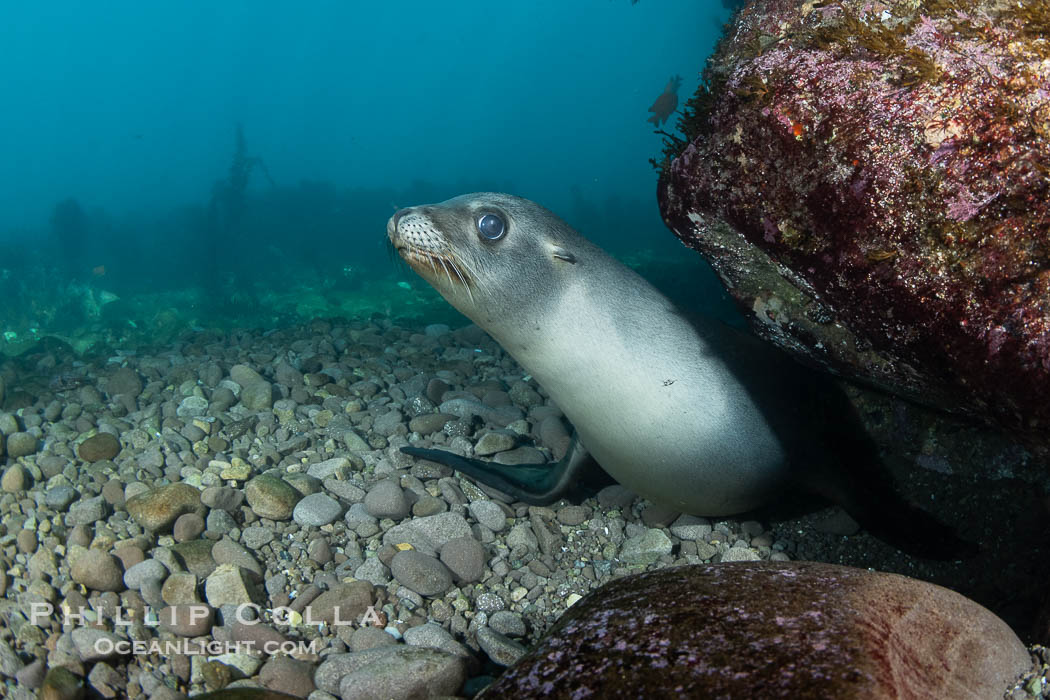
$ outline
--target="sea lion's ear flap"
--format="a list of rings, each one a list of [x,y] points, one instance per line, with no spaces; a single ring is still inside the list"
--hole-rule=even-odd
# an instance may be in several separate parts
[[[576,259],[574,255],[566,249],[559,246],[554,246],[552,249],[552,256],[556,259],[562,260],[571,264],[576,264]]]

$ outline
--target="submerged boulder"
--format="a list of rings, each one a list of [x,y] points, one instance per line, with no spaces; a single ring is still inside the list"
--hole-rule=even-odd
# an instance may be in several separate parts
[[[607,584],[572,606],[539,644],[483,693],[484,698],[654,697],[811,698],[1000,698],[1032,666],[1029,654],[1011,629],[991,612],[953,591],[903,576],[813,562],[738,562],[673,568],[625,577]]]
[[[682,241],[702,253],[752,320],[758,333],[813,363],[926,403],[975,415],[1009,429],[1040,449],[1050,448],[1050,404],[1043,399],[1050,387],[1050,157],[1049,4],[981,1],[975,3],[763,0],[749,3],[737,15],[704,72],[704,82],[680,123],[687,137],[668,145],[658,196],[664,219]]]

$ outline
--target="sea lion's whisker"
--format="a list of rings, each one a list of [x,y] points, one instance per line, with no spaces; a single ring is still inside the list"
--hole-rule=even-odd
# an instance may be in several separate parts
[[[446,275],[449,281],[450,287],[454,287],[454,284],[449,273],[445,259],[440,257],[436,258],[440,264]]]
[[[474,303],[471,288],[464,276],[464,275],[457,265],[455,260],[451,260],[450,263],[454,272],[468,292],[468,296],[472,304]]]
[[[481,267],[479,262],[474,255],[472,251],[470,255],[471,256],[461,257],[460,260],[468,277],[472,279],[478,279],[479,277],[477,270]]]

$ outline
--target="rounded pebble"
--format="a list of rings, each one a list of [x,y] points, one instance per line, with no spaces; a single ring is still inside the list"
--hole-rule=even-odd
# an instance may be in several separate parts
[[[177,518],[173,526],[173,537],[178,542],[183,542],[195,539],[203,533],[205,529],[205,522],[199,513],[185,513]]]
[[[473,583],[481,580],[485,572],[486,556],[484,546],[472,537],[460,537],[448,541],[441,549],[440,560],[452,573],[460,583]]]
[[[121,561],[114,556],[97,549],[88,549],[75,558],[70,568],[70,574],[73,580],[92,590],[118,592],[124,590],[124,573]]]
[[[39,544],[35,530],[21,529],[16,536],[16,543],[18,550],[24,554],[31,554],[35,552]]]
[[[507,667],[511,666],[523,656],[527,650],[522,644],[488,627],[483,627],[478,630],[476,637],[478,644],[494,663]]]
[[[30,480],[29,476],[24,467],[20,464],[16,463],[8,467],[0,478],[0,487],[4,492],[14,494],[25,490]]]
[[[139,590],[148,580],[158,584],[162,583],[168,574],[168,569],[164,564],[155,559],[147,559],[132,566],[125,571],[123,580],[127,588],[133,590]]]
[[[214,620],[214,609],[202,603],[172,605],[162,608],[158,616],[162,628],[182,637],[196,637],[207,634],[211,630]]]
[[[402,488],[392,479],[385,479],[375,484],[368,492],[364,499],[364,505],[367,512],[375,518],[389,518],[395,520],[400,520],[406,517],[411,510]]]
[[[95,435],[84,440],[77,448],[77,455],[82,459],[91,463],[103,460],[110,460],[117,456],[121,448],[119,441],[114,435],[106,432],[100,432]]]
[[[289,484],[280,478],[267,474],[261,474],[248,481],[244,488],[245,497],[252,510],[260,517],[278,521],[287,520],[292,517],[293,511],[300,498],[300,494]]]
[[[489,617],[488,624],[494,630],[504,635],[511,637],[523,637],[526,632],[525,624],[520,615],[510,611],[504,610],[493,612]]]
[[[670,554],[673,548],[673,544],[667,535],[662,530],[654,528],[646,530],[643,534],[628,539],[623,543],[619,557],[624,562],[630,564],[651,564],[661,557]]]
[[[468,506],[468,510],[472,516],[481,524],[496,532],[500,532],[504,530],[507,523],[507,519],[505,514],[501,507],[493,501],[485,500],[471,502]]]
[[[568,526],[576,526],[581,524],[587,520],[590,516],[590,509],[585,506],[575,505],[571,505],[559,509],[556,516],[559,523]]]
[[[295,505],[293,512],[293,520],[301,526],[321,527],[339,519],[343,513],[342,507],[338,501],[325,493],[314,493],[303,498]]]
[[[150,531],[167,531],[182,514],[190,512],[199,512],[202,508],[199,489],[185,483],[174,483],[150,489],[127,499],[125,506],[130,516],[140,525]]]
[[[77,499],[79,495],[75,489],[68,485],[62,484],[46,490],[44,496],[46,507],[58,512],[63,512]]]
[[[314,671],[314,665],[310,663],[283,655],[275,655],[268,659],[259,671],[259,679],[265,688],[274,691],[286,693],[299,697],[304,697],[312,692],[315,688],[313,677]]]
[[[434,596],[442,594],[452,586],[452,575],[448,568],[437,559],[433,557],[414,550],[397,552],[391,561],[390,567],[392,575],[405,587],[423,596]]]
[[[196,396],[189,396],[182,400],[176,410],[176,415],[182,418],[189,418],[206,415],[208,408],[208,402],[204,397]]]
[[[6,445],[7,456],[13,459],[26,456],[36,453],[38,446],[38,439],[30,433],[26,432],[16,432],[7,436]]]
[[[82,525],[84,526],[91,525],[106,518],[110,511],[110,506],[101,495],[92,498],[84,499],[71,506],[67,520],[70,525],[75,526]]]

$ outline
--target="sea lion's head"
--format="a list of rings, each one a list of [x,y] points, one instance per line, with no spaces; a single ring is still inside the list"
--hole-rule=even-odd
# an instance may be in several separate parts
[[[387,234],[397,253],[455,307],[483,327],[489,325],[496,315],[512,313],[523,304],[541,306],[550,289],[558,286],[558,280],[579,262],[590,246],[554,213],[528,200],[503,193],[472,193],[438,203],[401,209],[388,221]]]

